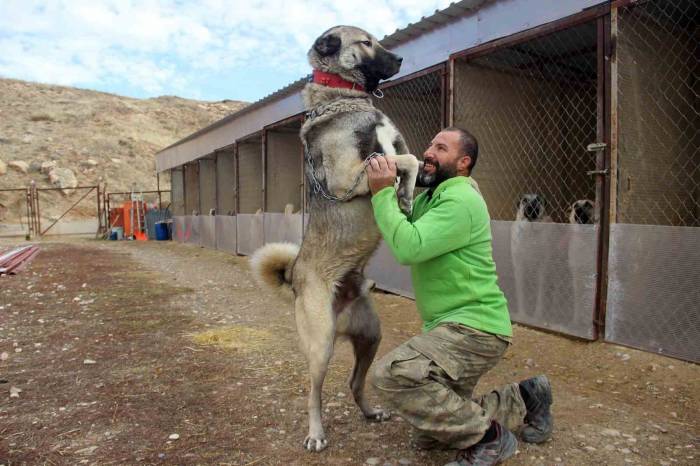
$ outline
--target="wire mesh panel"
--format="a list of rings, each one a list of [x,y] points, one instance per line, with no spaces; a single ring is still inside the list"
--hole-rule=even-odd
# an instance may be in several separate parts
[[[236,179],[235,172],[235,154],[233,150],[222,151],[217,153],[216,162],[216,173],[217,215],[231,215],[235,214],[235,183]]]
[[[374,105],[383,111],[397,127],[405,138],[410,152],[422,159],[422,155],[432,139],[440,130],[443,125],[444,106],[443,99],[443,68],[396,84],[389,83],[381,88],[385,96],[380,99],[374,98]]]
[[[700,362],[700,334],[698,272],[700,257],[700,183],[699,127],[697,40],[700,7],[696,1],[654,0],[630,5],[617,11],[617,59],[618,136],[617,223],[611,226],[608,293],[605,336],[607,340]]]
[[[547,213],[553,221],[568,223],[569,208],[577,199],[595,199],[595,182],[586,172],[595,169],[595,154],[586,150],[587,145],[596,141],[597,99],[596,23],[587,23],[582,25],[495,51],[477,58],[456,61],[454,81],[454,122],[473,133],[479,142],[480,154],[473,176],[478,182],[489,207],[492,218],[498,220],[514,220],[519,196],[528,193],[538,194],[544,200]]]
[[[195,160],[195,162],[184,165],[184,177],[185,199],[185,215],[191,215],[196,214],[200,212],[199,193],[199,165]]]
[[[238,169],[237,178],[239,193],[239,212],[246,214],[253,214],[262,208],[262,143],[258,140],[253,141],[238,143]]]
[[[513,320],[586,338],[594,338],[593,322],[597,274],[597,227],[579,223],[594,223],[595,180],[586,173],[596,168],[596,154],[587,151],[587,145],[597,140],[597,28],[594,21],[483,54],[459,59],[454,63],[453,123],[472,132],[479,142],[479,157],[472,175],[478,182],[492,217],[493,245],[501,286],[507,296]],[[572,214],[572,206],[578,201],[581,212]],[[577,225],[556,225],[556,223],[573,223]]]
[[[700,114],[697,57],[699,6],[698,1],[684,0],[653,0],[619,10],[617,51],[618,61],[618,124],[619,138],[618,161],[618,222],[623,223],[686,226],[700,226]]]
[[[203,215],[209,215],[212,210],[216,208],[216,161],[212,158],[199,159],[199,168],[200,204],[200,213]]]
[[[266,188],[265,192],[266,198],[266,212],[281,213],[290,208],[295,213],[301,210],[302,190],[302,145],[299,137],[300,123],[284,127],[272,129],[266,132]]]
[[[184,185],[183,167],[178,167],[171,170],[171,211],[173,215],[180,216],[185,214]]]

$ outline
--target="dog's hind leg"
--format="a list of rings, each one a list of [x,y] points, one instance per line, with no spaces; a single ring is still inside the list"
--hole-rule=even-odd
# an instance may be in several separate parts
[[[381,340],[380,322],[369,296],[363,294],[350,305],[349,313],[350,317],[348,325],[344,332],[353,345],[355,360],[349,383],[355,401],[367,419],[374,421],[384,421],[390,418],[390,414],[386,411],[371,407],[365,395],[364,391],[367,372],[375,356]]]
[[[305,280],[305,284],[295,303],[296,318],[301,348],[307,359],[310,375],[311,386],[308,400],[309,432],[302,445],[308,450],[317,452],[326,448],[328,444],[321,420],[322,399],[322,387],[333,351],[335,332],[331,292],[321,280],[317,278],[313,280]]]

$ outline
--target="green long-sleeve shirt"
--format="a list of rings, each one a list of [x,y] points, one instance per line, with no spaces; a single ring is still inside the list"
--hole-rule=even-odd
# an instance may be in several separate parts
[[[395,188],[388,187],[381,190],[371,197],[376,220],[383,237],[399,263],[410,266],[417,307],[424,323],[423,330],[427,331],[444,322],[457,322],[479,330],[499,335],[511,336],[512,332],[506,298],[497,283],[496,267],[492,257],[490,219],[486,205],[480,194],[472,186],[468,177],[458,176],[442,182],[429,198],[425,192],[416,197],[410,219],[399,210]]]

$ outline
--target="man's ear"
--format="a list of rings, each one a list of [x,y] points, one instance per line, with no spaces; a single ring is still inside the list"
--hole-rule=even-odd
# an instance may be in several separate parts
[[[471,163],[471,157],[468,155],[463,155],[458,161],[458,167],[459,171],[464,171],[468,172],[469,170],[469,166]]]
[[[341,45],[341,41],[340,37],[332,33],[330,33],[320,37],[315,41],[314,46],[315,51],[321,56],[326,56],[331,55],[335,53],[339,50]]]

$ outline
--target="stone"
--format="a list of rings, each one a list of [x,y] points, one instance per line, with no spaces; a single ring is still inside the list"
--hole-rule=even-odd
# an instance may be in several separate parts
[[[92,159],[88,159],[81,161],[81,165],[90,168],[96,167],[98,164],[98,162]]]
[[[381,460],[380,459],[375,457],[370,457],[372,458],[368,458],[365,462],[365,464],[372,466],[375,466],[379,464]]]
[[[175,433],[171,434],[170,434],[168,438],[171,440],[178,440],[180,438],[179,434]]]
[[[40,172],[47,175],[55,168],[56,168],[56,161],[51,160],[53,161],[46,161],[40,164]]]
[[[65,168],[55,168],[49,172],[49,181],[55,186],[61,189],[64,195],[70,194],[72,188],[78,187],[77,177],[76,179],[75,175],[72,170]]]
[[[29,169],[29,165],[27,162],[23,161],[9,161],[8,166],[15,169],[20,172],[25,174],[28,173]]]

